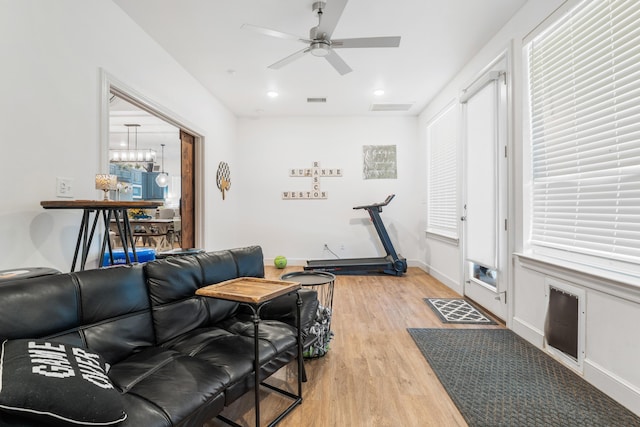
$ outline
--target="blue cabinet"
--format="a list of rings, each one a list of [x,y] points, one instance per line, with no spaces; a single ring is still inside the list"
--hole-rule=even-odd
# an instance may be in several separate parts
[[[109,173],[118,177],[118,181],[123,182],[132,182],[132,170],[121,166],[119,164],[109,163]]]
[[[159,173],[160,172],[147,172],[143,174],[146,175],[143,183],[143,187],[142,198],[146,200],[151,200],[164,199],[166,196],[166,191],[167,187],[162,187],[158,186],[155,180]]]
[[[118,177],[118,182],[131,183],[131,190],[130,195],[133,199],[154,200],[165,199],[168,188],[159,187],[155,181],[156,178],[160,172],[146,172],[146,170],[127,167],[114,163],[109,163],[109,173]]]
[[[132,184],[138,184],[142,185],[143,181],[143,173],[147,173],[139,169],[135,169],[131,170],[131,180]]]

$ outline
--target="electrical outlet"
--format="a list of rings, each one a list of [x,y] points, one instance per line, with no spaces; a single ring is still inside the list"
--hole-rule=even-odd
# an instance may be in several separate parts
[[[73,198],[73,179],[69,178],[57,177],[56,180],[56,197],[67,198]]]

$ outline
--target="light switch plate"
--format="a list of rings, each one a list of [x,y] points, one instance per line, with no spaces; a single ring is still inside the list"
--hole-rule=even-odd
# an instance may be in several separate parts
[[[56,197],[67,198],[73,198],[73,178],[56,177]]]

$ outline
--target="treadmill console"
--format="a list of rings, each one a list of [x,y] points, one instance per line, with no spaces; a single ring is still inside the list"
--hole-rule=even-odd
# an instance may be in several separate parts
[[[386,198],[384,202],[377,203],[369,205],[365,205],[353,207],[353,209],[362,209],[377,208],[378,212],[382,211],[381,207],[388,205],[390,202],[395,196],[395,194],[391,194]]]

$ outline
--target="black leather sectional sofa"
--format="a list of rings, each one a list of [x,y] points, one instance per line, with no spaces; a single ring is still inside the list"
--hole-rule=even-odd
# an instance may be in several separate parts
[[[196,296],[195,291],[200,287],[239,277],[264,277],[263,255],[260,246],[249,247],[159,260],[142,265],[122,266],[4,282],[0,286],[0,337],[2,341],[2,383],[0,387],[0,426],[31,427],[49,425],[113,425],[125,427],[200,426],[217,415],[229,404],[254,387],[254,352],[253,323],[249,312],[237,303]],[[264,379],[297,358],[296,295],[287,295],[277,299],[262,309],[260,328],[260,378]],[[47,392],[47,386],[12,377],[22,372],[22,366],[30,360],[33,366],[21,373],[30,378],[35,370],[47,374],[35,377],[58,381],[61,367],[66,366],[66,358],[54,360],[52,345],[56,349],[72,348],[69,359],[85,350],[90,354],[76,360],[94,363],[95,370],[86,375],[87,364],[81,364],[76,376],[91,379],[100,378],[100,365],[113,386],[116,402],[97,401],[85,390],[66,389],[61,380],[58,393]],[[312,339],[303,333],[313,322],[318,303],[315,291],[303,289],[299,291],[303,301],[301,318],[303,338]],[[24,410],[15,394],[43,390],[45,408],[35,408],[30,396]],[[114,405],[120,412],[101,419],[104,424],[96,424],[86,412],[95,409],[115,411]],[[17,341],[29,346],[27,362],[14,355],[19,352]],[[56,405],[76,407],[87,411],[77,416],[58,409]],[[12,390],[11,385],[20,386],[28,390]],[[45,340],[47,344],[33,343],[36,339]],[[46,349],[40,354],[32,348]],[[103,389],[109,386],[98,382]]]

